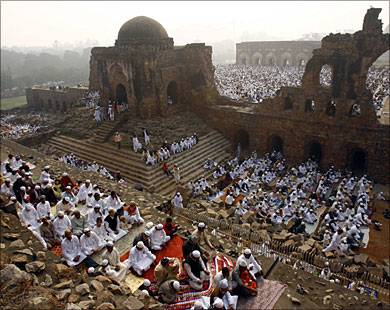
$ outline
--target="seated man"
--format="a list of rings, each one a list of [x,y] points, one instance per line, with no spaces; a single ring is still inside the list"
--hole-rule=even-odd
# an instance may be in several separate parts
[[[256,281],[252,276],[248,270],[246,261],[242,260],[241,260],[238,265],[236,265],[235,269],[234,269],[232,274],[233,286],[233,292],[238,295],[241,296],[253,296],[257,295],[257,285]]]
[[[170,239],[170,238],[168,235],[167,237],[164,230],[163,229],[163,225],[161,224],[159,224],[157,225],[151,229],[150,234],[151,246],[152,250],[161,250]]]
[[[220,289],[218,297],[222,299],[224,306],[225,309],[230,310],[235,310],[237,306],[238,296],[232,296],[230,292],[229,291],[229,287],[228,280],[226,279],[222,279],[224,280],[221,280],[219,285],[220,287]]]
[[[87,218],[87,223],[90,228],[91,228],[95,227],[97,220],[98,216],[99,217],[103,218],[103,213],[102,215],[101,209],[99,205],[95,205],[92,209],[88,211]]]
[[[243,253],[243,254],[239,256],[237,260],[237,263],[238,265],[241,260],[245,261],[252,276],[256,279],[261,276],[262,276],[262,269],[260,265],[252,254],[250,249],[248,248],[246,248]]]
[[[155,260],[156,256],[152,254],[148,248],[144,245],[142,241],[139,241],[135,247],[134,245],[130,251],[130,252],[128,263],[129,268],[135,272],[137,276],[142,276],[151,266]]]
[[[171,237],[172,239],[176,232],[179,228],[179,226],[174,224],[172,219],[171,217],[167,217],[165,223],[163,224],[163,228],[167,236]]]
[[[80,187],[78,192],[77,197],[79,203],[85,205],[87,200],[88,194],[90,191],[92,194],[92,185],[90,181],[91,180],[86,180]]]
[[[82,215],[81,214],[79,210],[75,210],[70,220],[71,220],[72,228],[72,233],[77,236],[80,237],[83,233],[83,232],[86,227],[86,221],[84,216]]]
[[[71,229],[72,227],[71,221],[67,215],[66,214],[65,216],[63,211],[61,211],[57,213],[57,217],[54,219],[53,224],[55,231],[58,237],[61,239],[64,237],[64,234],[67,229]]]
[[[135,202],[133,201],[131,201],[128,206],[125,206],[124,209],[124,215],[129,222],[131,224],[135,224],[140,225],[144,223],[144,221],[140,214],[139,209]]]
[[[214,286],[213,296],[219,296],[220,286],[221,281],[225,279],[228,281],[228,286],[230,290],[232,286],[232,281],[229,269],[227,267],[223,267],[221,271],[220,271],[215,275],[213,280],[214,280],[213,286]]]
[[[118,283],[119,283],[125,278],[127,271],[127,269],[126,268],[120,269],[115,268],[115,269],[111,267],[108,260],[106,259],[105,258],[102,262],[103,270],[104,273],[112,280]]]
[[[39,199],[39,202],[36,207],[39,217],[41,218],[45,217],[49,219],[51,218],[51,212],[50,203],[47,201],[45,196],[43,195],[41,195]]]
[[[61,246],[62,250],[62,254],[65,259],[68,266],[75,266],[81,263],[86,257],[86,256],[81,250],[81,248],[79,240],[76,236],[72,235],[72,234],[71,230],[67,229],[65,232],[65,237],[62,241]]]
[[[157,282],[158,286],[159,285],[167,280],[172,279],[177,279],[178,273],[179,275],[180,262],[175,258],[169,258],[165,257],[160,260],[154,271],[155,278]]]
[[[194,251],[184,260],[184,267],[189,277],[189,283],[192,288],[196,290],[201,290],[203,286],[203,282],[209,280],[210,273],[206,266],[201,258],[201,255],[199,251]]]
[[[120,255],[118,251],[114,246],[113,242],[110,241],[106,243],[106,248],[107,252],[103,254],[103,258],[108,260],[109,265],[116,271],[124,270],[128,271],[126,270],[128,269],[126,264],[121,262],[120,259]]]
[[[142,241],[146,247],[150,250],[151,250],[151,246],[150,235],[151,235],[150,230],[144,230],[146,231],[142,232],[135,237],[133,241],[133,246],[134,246],[140,241]]]
[[[62,244],[61,243],[60,239],[58,238],[53,225],[51,221],[45,217],[41,218],[42,223],[39,229],[40,233],[40,234],[46,243],[48,249],[50,249],[54,246]]]
[[[58,213],[61,211],[68,215],[69,214],[75,209],[75,205],[71,202],[70,202],[68,197],[63,197],[56,205],[56,212]]]
[[[183,255],[184,259],[188,257],[192,252],[196,250],[200,252],[201,254],[201,250],[199,245],[198,242],[197,236],[191,235],[190,235],[188,239],[184,242],[183,247]]]
[[[102,217],[98,217],[96,221],[96,225],[92,230],[98,237],[102,245],[103,244],[106,242],[114,240],[110,237],[110,236],[104,224],[103,225],[103,221]]]
[[[168,280],[161,284],[161,285],[158,292],[159,300],[163,303],[169,303],[167,304],[173,303],[176,299],[177,294],[180,290],[180,284],[178,281],[174,280]]]
[[[23,226],[24,223],[24,225],[32,230],[38,230],[40,225],[40,220],[37,212],[33,205],[29,203],[26,203],[20,214],[20,218]]]
[[[120,221],[118,215],[115,210],[116,209],[111,208],[106,218],[105,219],[105,224],[106,228],[109,233],[110,237],[115,241],[119,240],[121,238],[128,233],[120,228]]]
[[[84,233],[80,238],[80,243],[82,252],[87,256],[91,256],[92,255],[96,252],[103,248],[104,245],[96,234],[89,229],[91,228],[86,228],[84,229]]]
[[[118,196],[115,191],[111,191],[110,195],[106,198],[104,200],[105,208],[108,209],[112,208],[116,211],[120,210],[124,204]],[[123,212],[119,212],[120,214]]]
[[[192,235],[197,237],[198,243],[199,245],[202,249],[211,250],[215,249],[213,245],[211,243],[206,230],[206,225],[202,222],[201,222],[197,225],[197,229],[192,233]]]

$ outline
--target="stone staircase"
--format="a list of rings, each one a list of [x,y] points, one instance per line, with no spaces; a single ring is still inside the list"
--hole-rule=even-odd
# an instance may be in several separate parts
[[[175,191],[177,186],[173,179],[168,177],[162,172],[161,165],[153,167],[147,166],[139,154],[126,149],[119,150],[109,143],[99,142],[95,140],[80,140],[65,136],[58,136],[50,139],[48,143],[58,151],[62,153],[74,153],[77,157],[90,162],[95,161],[113,172],[120,171],[122,176],[132,183],[141,183],[148,190],[170,198]],[[211,172],[203,170],[203,165],[206,159],[210,158],[218,162],[220,162],[230,158],[230,143],[218,131],[212,130],[208,134],[201,136],[198,144],[193,147],[193,149],[171,157],[167,162],[171,169],[174,163],[179,166],[181,171],[181,185],[183,186],[192,180],[196,180],[201,177],[209,177]]]
[[[113,137],[113,135],[116,130],[122,123],[122,122],[126,121],[129,115],[129,112],[123,112],[122,114],[116,115],[117,119],[113,121],[107,120],[103,121],[101,125],[94,130],[92,137],[91,137],[93,141],[100,143],[106,142],[108,140]]]

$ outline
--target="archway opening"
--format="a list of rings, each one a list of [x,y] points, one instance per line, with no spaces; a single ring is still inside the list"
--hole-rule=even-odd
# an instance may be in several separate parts
[[[319,163],[321,161],[322,155],[322,147],[320,143],[316,142],[312,142],[306,145],[306,147],[305,154],[306,152],[306,156],[309,160],[309,158]]]
[[[277,136],[273,136],[271,137],[270,146],[270,152],[276,151],[282,153],[283,155],[283,141],[281,137]]]
[[[177,84],[175,81],[171,81],[168,85],[167,90],[167,100],[168,104],[176,104],[177,102]]]
[[[276,65],[275,64],[275,59],[273,57],[269,57],[268,60],[267,64],[270,66]]]
[[[283,64],[283,66],[290,66],[291,63],[289,59],[287,58],[288,59],[284,59]]]
[[[288,96],[286,98],[285,96],[284,105],[284,110],[289,110],[293,109],[293,103],[292,99]]]
[[[241,149],[243,150],[247,150],[249,149],[250,141],[249,133],[245,130],[242,130],[242,129],[237,132],[237,144],[239,144]]]
[[[253,63],[253,65],[257,66],[261,65],[261,62],[260,57],[255,57]]]
[[[352,151],[350,155],[350,167],[351,171],[358,175],[361,174],[365,173],[367,164],[366,152],[362,149],[358,148],[353,150]]]
[[[327,64],[326,64],[322,66],[319,77],[319,81],[321,86],[324,87],[331,87],[332,85],[333,75],[333,71],[331,66]]]
[[[303,67],[307,64],[306,63],[305,59],[300,59],[298,63],[299,66]]]
[[[336,115],[336,102],[334,100],[330,100],[327,105],[326,112],[327,115],[333,117]]]
[[[351,106],[349,113],[349,116],[352,117],[359,117],[361,114],[361,108],[359,104],[355,103]]]
[[[374,106],[375,111],[378,117],[380,116],[384,108],[385,101],[385,97],[389,95],[388,91],[390,86],[390,58],[389,50],[378,57],[376,61],[372,64],[368,70],[366,80],[366,87],[370,92],[372,96],[372,103]]]
[[[306,99],[305,104],[305,112],[314,112],[315,110],[315,101],[312,99]]]
[[[126,89],[124,85],[122,84],[118,84],[116,88],[116,101],[120,104],[127,104],[128,102]]]

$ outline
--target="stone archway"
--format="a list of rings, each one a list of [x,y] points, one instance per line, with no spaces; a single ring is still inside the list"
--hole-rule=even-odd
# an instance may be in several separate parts
[[[170,104],[175,104],[178,102],[177,95],[177,83],[174,81],[172,81],[168,84],[167,89],[167,102],[170,106]]]
[[[299,66],[303,67],[306,66],[307,60],[308,62],[308,57],[307,55],[303,53],[299,53],[296,57],[296,65]]]
[[[355,148],[350,152],[348,161],[348,165],[352,172],[356,174],[363,174],[366,172],[367,168],[367,152],[360,148]]]
[[[128,102],[128,100],[126,88],[123,84],[118,84],[116,87],[116,93],[115,91],[116,96],[115,97],[117,102],[121,103],[120,104],[124,103],[127,104]]]
[[[257,66],[262,65],[262,61],[263,57],[261,53],[257,52],[252,55],[252,62],[251,60],[252,65]]]
[[[238,64],[245,65],[249,65],[250,63],[250,58],[248,54],[246,53],[241,53],[239,56],[238,60]]]
[[[319,163],[321,162],[322,156],[322,147],[320,143],[315,141],[306,144],[305,149],[305,157],[308,159],[312,159]]]
[[[265,65],[270,66],[276,65],[276,58],[274,54],[272,53],[268,53],[270,54],[267,54],[265,62]]]
[[[283,141],[281,137],[277,135],[274,135],[270,137],[269,144],[269,150],[270,152],[275,151],[279,152],[283,154]]]
[[[236,137],[237,145],[240,144],[241,150],[246,151],[244,150],[249,150],[250,142],[250,138],[249,134],[246,130],[240,129],[237,133]]]
[[[284,52],[286,53],[283,53],[281,57],[281,61],[280,65],[283,66],[289,66],[293,65],[292,59],[292,55],[290,53]]]

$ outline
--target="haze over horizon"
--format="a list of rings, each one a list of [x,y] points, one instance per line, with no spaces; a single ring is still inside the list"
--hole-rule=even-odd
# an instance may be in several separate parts
[[[177,46],[193,42],[202,42],[209,43],[230,40],[237,42],[249,40],[296,40],[309,33],[331,33],[349,31],[353,32],[361,29],[364,15],[370,6],[382,8],[380,16],[385,28],[389,23],[389,1],[330,1],[308,2],[303,1],[257,2],[94,2],[78,1],[73,2],[15,1],[1,1],[1,47],[51,47],[56,41],[65,44],[74,44],[78,42],[90,42],[97,43],[101,46],[113,46],[119,29],[123,23],[136,16],[143,15],[153,18],[162,24]]]

